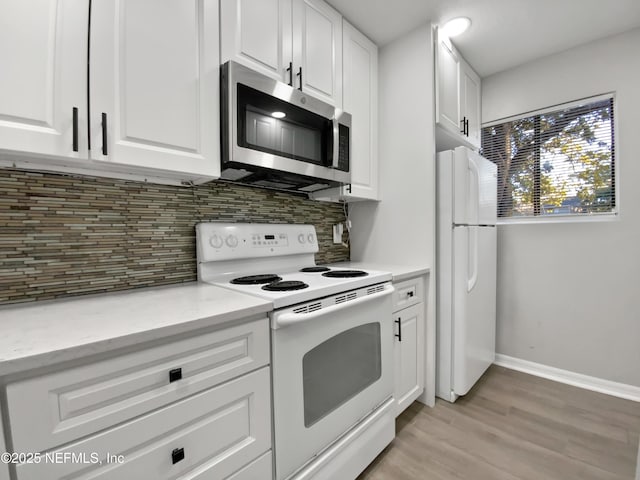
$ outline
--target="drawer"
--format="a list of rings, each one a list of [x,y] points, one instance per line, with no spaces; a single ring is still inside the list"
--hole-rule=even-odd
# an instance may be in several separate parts
[[[273,480],[272,461],[272,452],[270,451],[227,479],[228,480]]]
[[[6,391],[12,441],[14,451],[37,452],[49,449],[108,428],[216,385],[269,363],[269,326],[267,318],[247,323],[97,362],[9,384]]]
[[[395,292],[393,302],[393,311],[395,312],[412,305],[422,302],[424,299],[424,280],[422,276],[416,278],[410,279],[402,282],[394,283]]]
[[[114,428],[48,453],[48,458],[44,453],[40,463],[20,464],[16,466],[16,480],[69,479],[112,480],[155,479],[223,480],[271,449],[270,380],[270,368],[266,367]],[[120,455],[124,456],[121,463],[106,460],[116,458]],[[54,458],[68,459],[62,463],[53,462]]]

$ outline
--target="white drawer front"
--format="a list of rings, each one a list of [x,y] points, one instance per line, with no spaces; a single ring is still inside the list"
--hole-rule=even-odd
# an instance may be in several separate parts
[[[272,457],[272,453],[270,451],[227,479],[228,480],[272,480],[273,476]],[[209,477],[203,477],[204,479]]]
[[[419,277],[398,283],[394,283],[395,290],[393,308],[394,312],[412,305],[414,305],[423,301],[424,291],[424,282],[423,277]]]
[[[110,427],[208,388],[269,363],[269,327],[267,318],[106,360],[14,383],[7,385],[7,397],[14,451],[43,451]],[[169,379],[171,370],[175,379]]]
[[[266,367],[127,423],[50,453],[61,457],[75,453],[77,459],[87,459],[89,463],[80,463],[69,460],[63,463],[50,463],[46,462],[17,465],[17,480],[80,480],[139,480],[146,479],[221,480],[236,472],[271,448],[270,381],[270,368]],[[105,459],[109,456],[123,455],[124,461],[108,463]],[[103,464],[91,464],[91,459],[100,459]]]

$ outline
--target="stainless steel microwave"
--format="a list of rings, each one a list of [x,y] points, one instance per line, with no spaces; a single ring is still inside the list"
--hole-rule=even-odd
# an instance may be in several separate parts
[[[351,115],[341,110],[308,95],[290,85],[273,79],[234,62],[230,61],[221,66],[221,87],[222,179],[268,188],[312,192],[350,182]]]

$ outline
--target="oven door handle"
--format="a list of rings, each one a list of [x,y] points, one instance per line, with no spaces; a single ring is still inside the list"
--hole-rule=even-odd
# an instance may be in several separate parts
[[[335,312],[362,304],[369,301],[390,295],[395,291],[394,287],[391,284],[387,284],[382,291],[355,299],[320,309],[310,313],[299,313],[289,312],[279,315],[276,319],[277,326],[280,327],[288,326],[316,319],[318,317],[331,314]]]

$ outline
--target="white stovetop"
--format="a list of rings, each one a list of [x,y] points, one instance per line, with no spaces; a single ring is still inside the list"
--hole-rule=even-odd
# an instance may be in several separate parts
[[[272,302],[275,309],[310,301],[375,284],[391,281],[391,273],[366,269],[368,275],[360,277],[337,278],[333,277],[329,278],[321,274],[325,272],[301,272],[277,273],[285,281],[301,281],[309,285],[309,288],[291,291],[268,291],[263,289],[263,285],[242,285],[232,284],[228,281],[238,275],[229,276],[222,282],[215,282],[215,285],[260,297]],[[344,268],[333,268],[330,270],[347,270]]]
[[[368,262],[356,261],[349,261],[326,265],[331,267],[368,270],[370,269],[391,272],[393,282],[397,282],[405,280],[430,273],[431,268],[427,265],[405,265],[389,263]]]
[[[0,308],[0,376],[6,375],[121,348],[202,328],[210,327],[263,314],[272,310],[272,303],[267,300],[202,283],[191,283],[177,286],[142,289],[118,293],[96,295]]]

